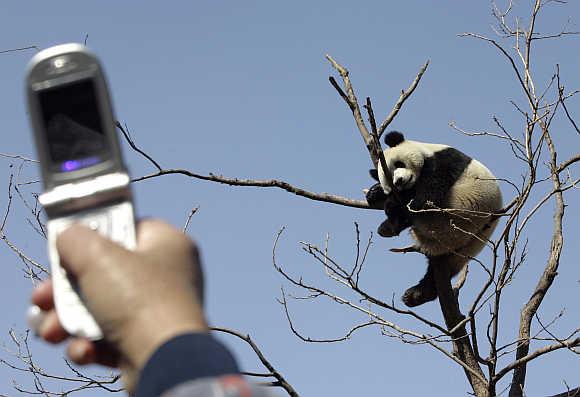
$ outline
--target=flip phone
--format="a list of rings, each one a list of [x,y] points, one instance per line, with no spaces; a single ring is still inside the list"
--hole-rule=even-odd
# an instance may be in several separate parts
[[[123,161],[110,97],[105,76],[99,61],[85,46],[73,43],[60,45],[43,50],[34,56],[29,64],[26,79],[26,89],[30,121],[33,130],[42,177],[44,192],[38,197],[47,217],[48,256],[50,260],[56,310],[63,327],[70,334],[96,340],[103,338],[101,330],[83,303],[74,281],[61,266],[55,243],[57,235],[73,223],[82,223],[129,249],[133,249],[136,243],[134,213],[129,175]],[[105,285],[102,293],[107,293]]]

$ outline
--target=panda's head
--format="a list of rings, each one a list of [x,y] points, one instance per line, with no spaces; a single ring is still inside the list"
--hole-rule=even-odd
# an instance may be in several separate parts
[[[392,178],[394,187],[399,191],[406,190],[413,188],[419,177],[424,164],[425,157],[430,154],[426,151],[425,144],[405,139],[403,134],[396,131],[392,131],[387,134],[385,138],[385,142],[389,147],[384,150],[384,154],[388,169]],[[386,193],[390,192],[391,188],[388,184],[384,175],[382,168],[379,163],[378,172],[380,181]]]

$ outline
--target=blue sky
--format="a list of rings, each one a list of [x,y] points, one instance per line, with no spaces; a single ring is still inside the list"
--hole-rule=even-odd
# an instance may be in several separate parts
[[[36,45],[39,49],[60,43],[84,41],[101,58],[109,78],[118,119],[128,125],[137,143],[163,166],[243,178],[280,179],[312,191],[333,193],[362,200],[362,189],[373,183],[366,172],[371,164],[348,109],[327,81],[334,72],[323,56],[328,53],[349,68],[359,99],[371,96],[378,119],[384,116],[427,58],[432,62],[420,86],[392,125],[412,139],[450,144],[483,161],[498,177],[518,180],[523,171],[506,146],[492,139],[464,137],[447,126],[451,120],[470,130],[493,130],[493,114],[519,135],[522,122],[509,102],[524,99],[506,62],[486,43],[456,36],[467,31],[492,35],[491,3],[450,1],[365,2],[327,1],[264,2],[188,1],[160,2],[36,2],[22,1],[3,4],[0,13],[0,50]],[[281,306],[277,302],[282,284],[293,293],[272,267],[272,246],[278,229],[287,226],[279,245],[278,259],[290,272],[349,296],[327,280],[322,269],[300,250],[300,240],[322,245],[328,233],[330,253],[344,264],[354,261],[354,221],[359,223],[364,239],[384,218],[380,212],[347,208],[311,201],[279,190],[233,187],[174,176],[134,184],[138,216],[156,216],[182,227],[191,208],[199,206],[188,231],[202,246],[207,284],[207,307],[211,323],[250,334],[279,371],[305,396],[341,395],[465,395],[469,388],[461,369],[430,347],[406,345],[380,334],[378,329],[363,329],[346,342],[335,344],[305,344],[292,335]],[[22,94],[25,66],[35,50],[0,55],[0,126],[3,136],[0,152],[35,157]],[[578,235],[577,193],[570,192],[568,201],[565,246],[558,277],[539,313],[547,322],[565,309],[552,331],[561,336],[578,327]],[[408,243],[407,236],[392,240],[375,239],[362,277],[368,289],[384,299],[397,298],[425,272],[423,257],[391,254],[386,249]],[[546,261],[552,205],[540,212],[528,230],[530,252],[524,268],[505,294],[501,341],[509,342],[516,336],[519,309],[528,297]],[[24,316],[31,287],[16,256],[2,244],[0,343],[13,350],[8,329],[25,330]],[[364,318],[344,308],[325,302],[289,301],[296,327],[313,338],[339,337]],[[579,38],[569,36],[560,40],[538,42],[533,68],[538,86],[544,86],[559,62],[564,85],[570,90],[580,88]],[[570,353],[558,352],[529,366],[529,395],[546,395],[565,390],[564,380],[576,387],[579,362]],[[5,229],[7,238],[38,261],[47,264],[44,242],[26,223],[26,211],[16,198]],[[580,2],[548,8],[538,21],[539,32],[557,32],[571,16],[580,16]],[[31,343],[39,366],[63,374],[62,348]],[[579,138],[569,124],[561,122],[553,134],[563,160],[577,153]],[[0,206],[5,211],[9,176],[21,163],[0,157]],[[225,336],[246,371],[261,368],[247,345]],[[10,379],[31,385],[23,376],[0,365],[0,394],[15,395]],[[133,177],[153,172],[153,168],[135,153],[124,150]],[[472,270],[464,294],[471,298],[483,280],[483,271]],[[418,308],[419,313],[442,323],[438,305],[434,302]],[[385,313],[385,317],[406,327],[426,331],[417,323]],[[518,2],[514,15],[527,19],[531,9],[527,2]],[[24,165],[21,181],[37,179],[34,165]],[[567,106],[578,118],[579,99],[572,99]],[[508,185],[501,185],[506,201],[514,196]],[[28,186],[26,192],[40,191],[38,184]],[[2,351],[0,358],[9,359],[11,354]]]

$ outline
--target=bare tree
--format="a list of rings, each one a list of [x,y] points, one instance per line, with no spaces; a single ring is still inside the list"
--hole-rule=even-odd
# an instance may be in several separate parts
[[[515,192],[506,206],[496,216],[502,219],[493,239],[486,241],[491,260],[472,259],[472,263],[485,273],[485,280],[478,280],[478,291],[472,301],[460,303],[460,293],[468,274],[467,267],[453,286],[444,270],[436,271],[435,278],[444,324],[402,307],[393,298],[385,299],[366,290],[361,276],[374,238],[372,233],[363,243],[359,226],[355,223],[356,258],[349,265],[331,255],[327,243],[323,248],[303,241],[302,250],[321,267],[338,291],[322,286],[320,280],[310,281],[302,274],[295,275],[280,263],[275,253],[284,229],[276,235],[272,256],[274,266],[289,287],[306,294],[296,297],[282,289],[280,300],[290,328],[297,337],[308,343],[332,343],[346,340],[362,328],[375,327],[384,335],[408,344],[421,344],[431,347],[456,364],[464,372],[474,395],[490,397],[507,393],[512,397],[525,395],[526,370],[532,362],[551,352],[565,350],[574,355],[578,354],[580,328],[554,332],[554,325],[564,314],[548,320],[541,318],[537,311],[556,280],[564,241],[563,223],[567,206],[572,205],[569,195],[575,193],[579,179],[573,175],[573,166],[580,161],[580,153],[559,161],[553,125],[563,121],[568,129],[560,133],[580,134],[573,112],[566,103],[580,91],[564,87],[559,65],[555,65],[551,79],[541,88],[533,69],[535,43],[540,40],[555,40],[578,33],[565,27],[558,32],[538,33],[537,24],[544,8],[565,2],[552,0],[535,0],[526,24],[513,17],[514,9],[511,1],[502,9],[493,3],[496,37],[492,38],[474,33],[465,33],[460,36],[488,43],[506,63],[518,84],[521,101],[512,100],[508,103],[521,118],[520,130],[507,127],[499,117],[493,117],[494,131],[474,131],[462,128],[452,122],[450,126],[459,133],[481,139],[498,139],[511,149],[514,164],[521,167],[522,177],[519,181],[501,180]],[[534,264],[544,266],[520,311],[518,336],[508,343],[504,342],[510,333],[501,324],[504,296],[514,278],[529,261],[526,234],[531,221],[548,203],[553,205],[553,223],[546,236],[551,242],[546,259],[533,257]],[[330,76],[330,82],[351,112],[373,164],[384,163],[379,139],[418,86],[430,62],[424,64],[380,124],[376,121],[370,97],[361,107],[347,69],[328,55],[327,59],[340,77],[342,85]],[[289,297],[310,300],[328,299],[360,315],[361,320],[338,338],[312,338],[296,327],[288,302]],[[261,180],[233,178],[213,174],[204,175],[184,169],[165,168],[136,145],[126,126],[118,123],[118,127],[134,150],[146,158],[156,170],[152,173],[135,178],[137,182],[173,174],[235,186],[275,187],[309,199],[345,206],[368,209],[367,202],[324,193],[310,192],[279,179]],[[35,281],[49,274],[45,267],[7,239],[4,230],[14,192],[31,212],[27,220],[40,236],[46,236],[37,201],[22,193],[22,189],[31,186],[32,181],[21,181],[19,177],[22,167],[33,160],[15,156],[20,163],[8,186],[8,206],[0,230],[1,239],[22,261],[26,274]],[[15,356],[21,365],[5,360],[1,362],[18,371],[28,371],[34,379],[31,394],[60,395],[43,388],[43,380],[56,377],[36,367],[28,350],[25,336],[20,338],[11,333],[16,349]],[[297,392],[265,357],[250,337],[234,330],[214,328],[248,343],[268,372],[262,373],[246,372],[250,376],[274,379],[266,384],[282,387],[289,395],[298,396]],[[89,386],[115,392],[116,374],[104,381],[83,375],[71,366],[74,376],[55,378],[78,383],[62,396]],[[412,247],[391,249],[396,253],[414,252]],[[566,396],[578,395],[580,389],[569,387]],[[196,209],[187,216],[185,230]],[[411,320],[417,327],[404,326]],[[469,308],[463,314],[459,307]]]
[[[512,397],[525,395],[526,370],[530,362],[548,353],[562,349],[578,354],[580,328],[572,329],[565,335],[555,335],[550,328],[558,318],[548,322],[539,318],[538,309],[557,276],[563,244],[563,221],[566,207],[564,194],[577,188],[579,179],[571,174],[570,167],[580,160],[579,153],[559,163],[551,126],[559,118],[568,119],[570,131],[580,132],[565,102],[577,94],[578,90],[566,90],[561,81],[560,69],[556,64],[552,79],[540,90],[537,86],[531,66],[534,42],[578,33],[564,29],[559,33],[540,34],[535,30],[540,11],[550,3],[536,0],[527,27],[522,27],[518,19],[511,26],[509,20],[513,9],[511,1],[504,12],[493,5],[493,14],[497,22],[498,40],[474,33],[465,33],[460,36],[474,38],[491,44],[507,62],[519,84],[524,98],[524,104],[511,101],[512,105],[521,116],[523,134],[505,128],[499,117],[493,119],[498,131],[466,131],[451,123],[452,128],[466,135],[501,139],[512,149],[514,161],[523,164],[523,177],[521,182],[506,181],[517,191],[509,204],[495,216],[504,218],[494,240],[486,241],[493,260],[487,264],[476,258],[471,259],[486,272],[487,277],[465,315],[459,309],[459,292],[467,274],[466,268],[454,288],[449,281],[449,275],[439,268],[435,275],[439,301],[445,324],[439,324],[414,312],[397,306],[394,300],[386,301],[369,293],[359,281],[372,236],[361,251],[360,232],[356,224],[356,258],[353,264],[345,265],[329,254],[328,249],[303,242],[303,250],[323,267],[327,276],[354,295],[350,297],[305,281],[304,277],[291,275],[276,259],[276,246],[282,230],[274,243],[273,265],[291,285],[307,292],[307,299],[327,298],[362,314],[366,320],[355,325],[341,338],[313,339],[296,330],[288,308],[287,294],[283,290],[281,300],[291,329],[301,339],[308,342],[332,342],[346,340],[359,329],[370,326],[379,326],[383,334],[396,338],[405,343],[424,344],[432,347],[461,366],[476,396],[495,396],[505,392],[497,387],[505,377],[512,376],[507,388]],[[550,201],[554,204],[553,225],[550,234],[551,246],[541,274],[527,301],[521,309],[518,337],[510,343],[499,344],[502,295],[526,259],[526,231],[531,218]],[[331,77],[331,82],[350,109],[374,164],[380,161],[378,139],[416,87],[429,63],[423,66],[409,88],[403,91],[393,109],[377,129],[369,97],[365,104],[371,129],[367,127],[346,68],[326,56],[342,78],[343,88]],[[402,327],[388,317],[389,313],[409,317],[433,330],[429,334]],[[551,180],[551,187],[542,192],[541,181]],[[395,252],[413,252],[412,246],[391,250]],[[531,341],[539,341],[542,346],[531,351]],[[580,389],[573,389],[565,395],[576,395]],[[513,48],[505,47],[504,41],[512,43]]]

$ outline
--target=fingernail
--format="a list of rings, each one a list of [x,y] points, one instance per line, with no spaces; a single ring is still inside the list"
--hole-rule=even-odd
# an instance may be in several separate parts
[[[40,335],[42,327],[45,318],[45,314],[37,305],[33,305],[28,308],[26,316],[27,316],[27,322],[30,329],[34,332],[36,336]]]
[[[72,346],[72,350],[71,354],[75,357],[75,361],[84,362],[86,358],[86,349],[84,345],[78,344],[76,344]]]

